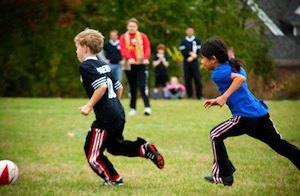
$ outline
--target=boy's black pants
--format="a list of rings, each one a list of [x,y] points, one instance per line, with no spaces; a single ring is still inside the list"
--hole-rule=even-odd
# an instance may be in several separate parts
[[[133,141],[124,140],[122,133],[124,128],[124,123],[122,126],[116,129],[110,129],[108,130],[91,127],[91,129],[88,133],[86,137],[86,141],[84,147],[85,153],[88,161],[91,167],[100,177],[109,182],[114,181],[120,176],[114,168],[112,164],[103,153],[106,148],[109,153],[116,155],[121,155],[131,157],[144,156],[142,152],[142,145],[147,142],[141,138],[137,138],[137,140],[133,142]]]

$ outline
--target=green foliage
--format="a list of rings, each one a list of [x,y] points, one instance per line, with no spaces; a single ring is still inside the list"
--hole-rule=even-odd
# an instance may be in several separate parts
[[[244,1],[236,0],[229,2],[222,0],[189,0],[185,1],[167,0],[151,0],[147,1],[137,0],[109,0],[105,1],[89,0],[82,1],[78,0],[56,0],[43,2],[43,6],[39,1],[30,0],[25,3],[21,0],[0,2],[0,27],[0,68],[1,72],[0,79],[0,96],[39,96],[62,97],[77,97],[83,96],[81,84],[80,85],[77,67],[79,63],[76,57],[73,40],[74,36],[87,27],[97,29],[103,33],[108,41],[110,30],[115,29],[122,33],[126,31],[126,21],[132,17],[136,17],[140,22],[139,30],[147,34],[151,42],[152,54],[155,54],[155,46],[160,43],[164,43],[169,48],[176,48],[184,37],[186,26],[192,25],[195,29],[196,35],[203,41],[212,36],[222,36],[227,43],[235,48],[237,58],[247,61],[247,68],[254,70],[257,75],[266,78],[274,78],[274,66],[271,60],[267,55],[268,45],[262,35],[262,24],[257,19],[255,27],[248,25],[247,21],[257,18]],[[182,76],[181,65],[177,66],[180,59],[171,60],[169,75]],[[153,67],[150,65],[150,86],[154,83]]]

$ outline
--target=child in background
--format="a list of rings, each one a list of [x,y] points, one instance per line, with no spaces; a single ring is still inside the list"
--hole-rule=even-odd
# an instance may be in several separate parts
[[[168,99],[183,99],[185,95],[186,89],[184,85],[180,84],[178,78],[174,76],[170,78],[170,84],[167,85],[165,89],[165,97]]]
[[[233,58],[234,60],[235,56],[235,51],[234,47],[228,47],[228,55],[229,59],[232,59]]]
[[[97,60],[96,54],[97,54],[102,50],[104,38],[100,32],[90,29],[86,29],[78,34],[74,39],[76,47],[77,58],[80,62],[79,69],[81,77],[81,81],[85,89],[87,96],[90,98],[86,105],[79,108],[82,115],[87,116],[93,109],[96,118],[87,134],[84,149],[88,162],[95,173],[104,180],[103,185],[115,185],[122,186],[124,182],[120,174],[117,172],[112,164],[104,154],[105,148],[111,155],[121,155],[129,157],[138,157],[149,158],[161,170],[164,166],[164,160],[162,155],[157,150],[154,144],[150,143],[143,139],[138,137],[136,141],[125,140],[122,133],[125,125],[125,115],[123,107],[120,102],[120,99],[122,95],[123,87],[121,83],[112,76],[111,69],[105,62]]]
[[[161,96],[164,100],[165,96],[164,93],[164,89],[168,80],[168,76],[167,69],[169,65],[169,63],[165,55],[165,45],[163,44],[159,44],[156,48],[157,53],[153,60],[153,63],[152,63],[155,69],[155,82],[154,95],[154,99],[158,99],[159,98],[159,94],[161,91]]]
[[[282,136],[278,133],[268,112],[268,108],[262,100],[258,100],[248,89],[246,79],[246,72],[242,66],[244,62],[228,57],[228,49],[224,41],[220,38],[215,37],[208,40],[202,45],[200,53],[201,55],[201,62],[207,70],[212,70],[212,78],[215,83],[216,84],[221,95],[214,99],[209,99],[205,101],[203,105],[206,109],[212,106],[219,106],[221,107],[226,103],[231,111],[233,117],[213,128],[210,133],[210,137],[214,159],[211,176],[205,176],[205,180],[214,183],[223,183],[224,185],[231,186],[234,180],[233,175],[235,168],[230,160],[229,160],[226,148],[223,140],[229,137],[237,136],[245,134],[262,141],[268,145],[279,154],[287,158],[300,170],[300,149],[287,141],[282,139]]]

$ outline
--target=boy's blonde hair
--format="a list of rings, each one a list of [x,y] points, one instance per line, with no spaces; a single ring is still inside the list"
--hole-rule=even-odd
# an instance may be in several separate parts
[[[86,28],[85,30],[81,32],[74,38],[74,42],[77,43],[82,46],[85,45],[89,47],[91,53],[96,54],[100,52],[102,50],[104,41],[104,37],[99,31],[91,29]]]

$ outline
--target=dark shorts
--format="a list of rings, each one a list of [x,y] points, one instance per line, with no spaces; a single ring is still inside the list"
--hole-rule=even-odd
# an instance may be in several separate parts
[[[155,87],[165,87],[167,82],[168,82],[168,75],[156,75],[155,78]]]

